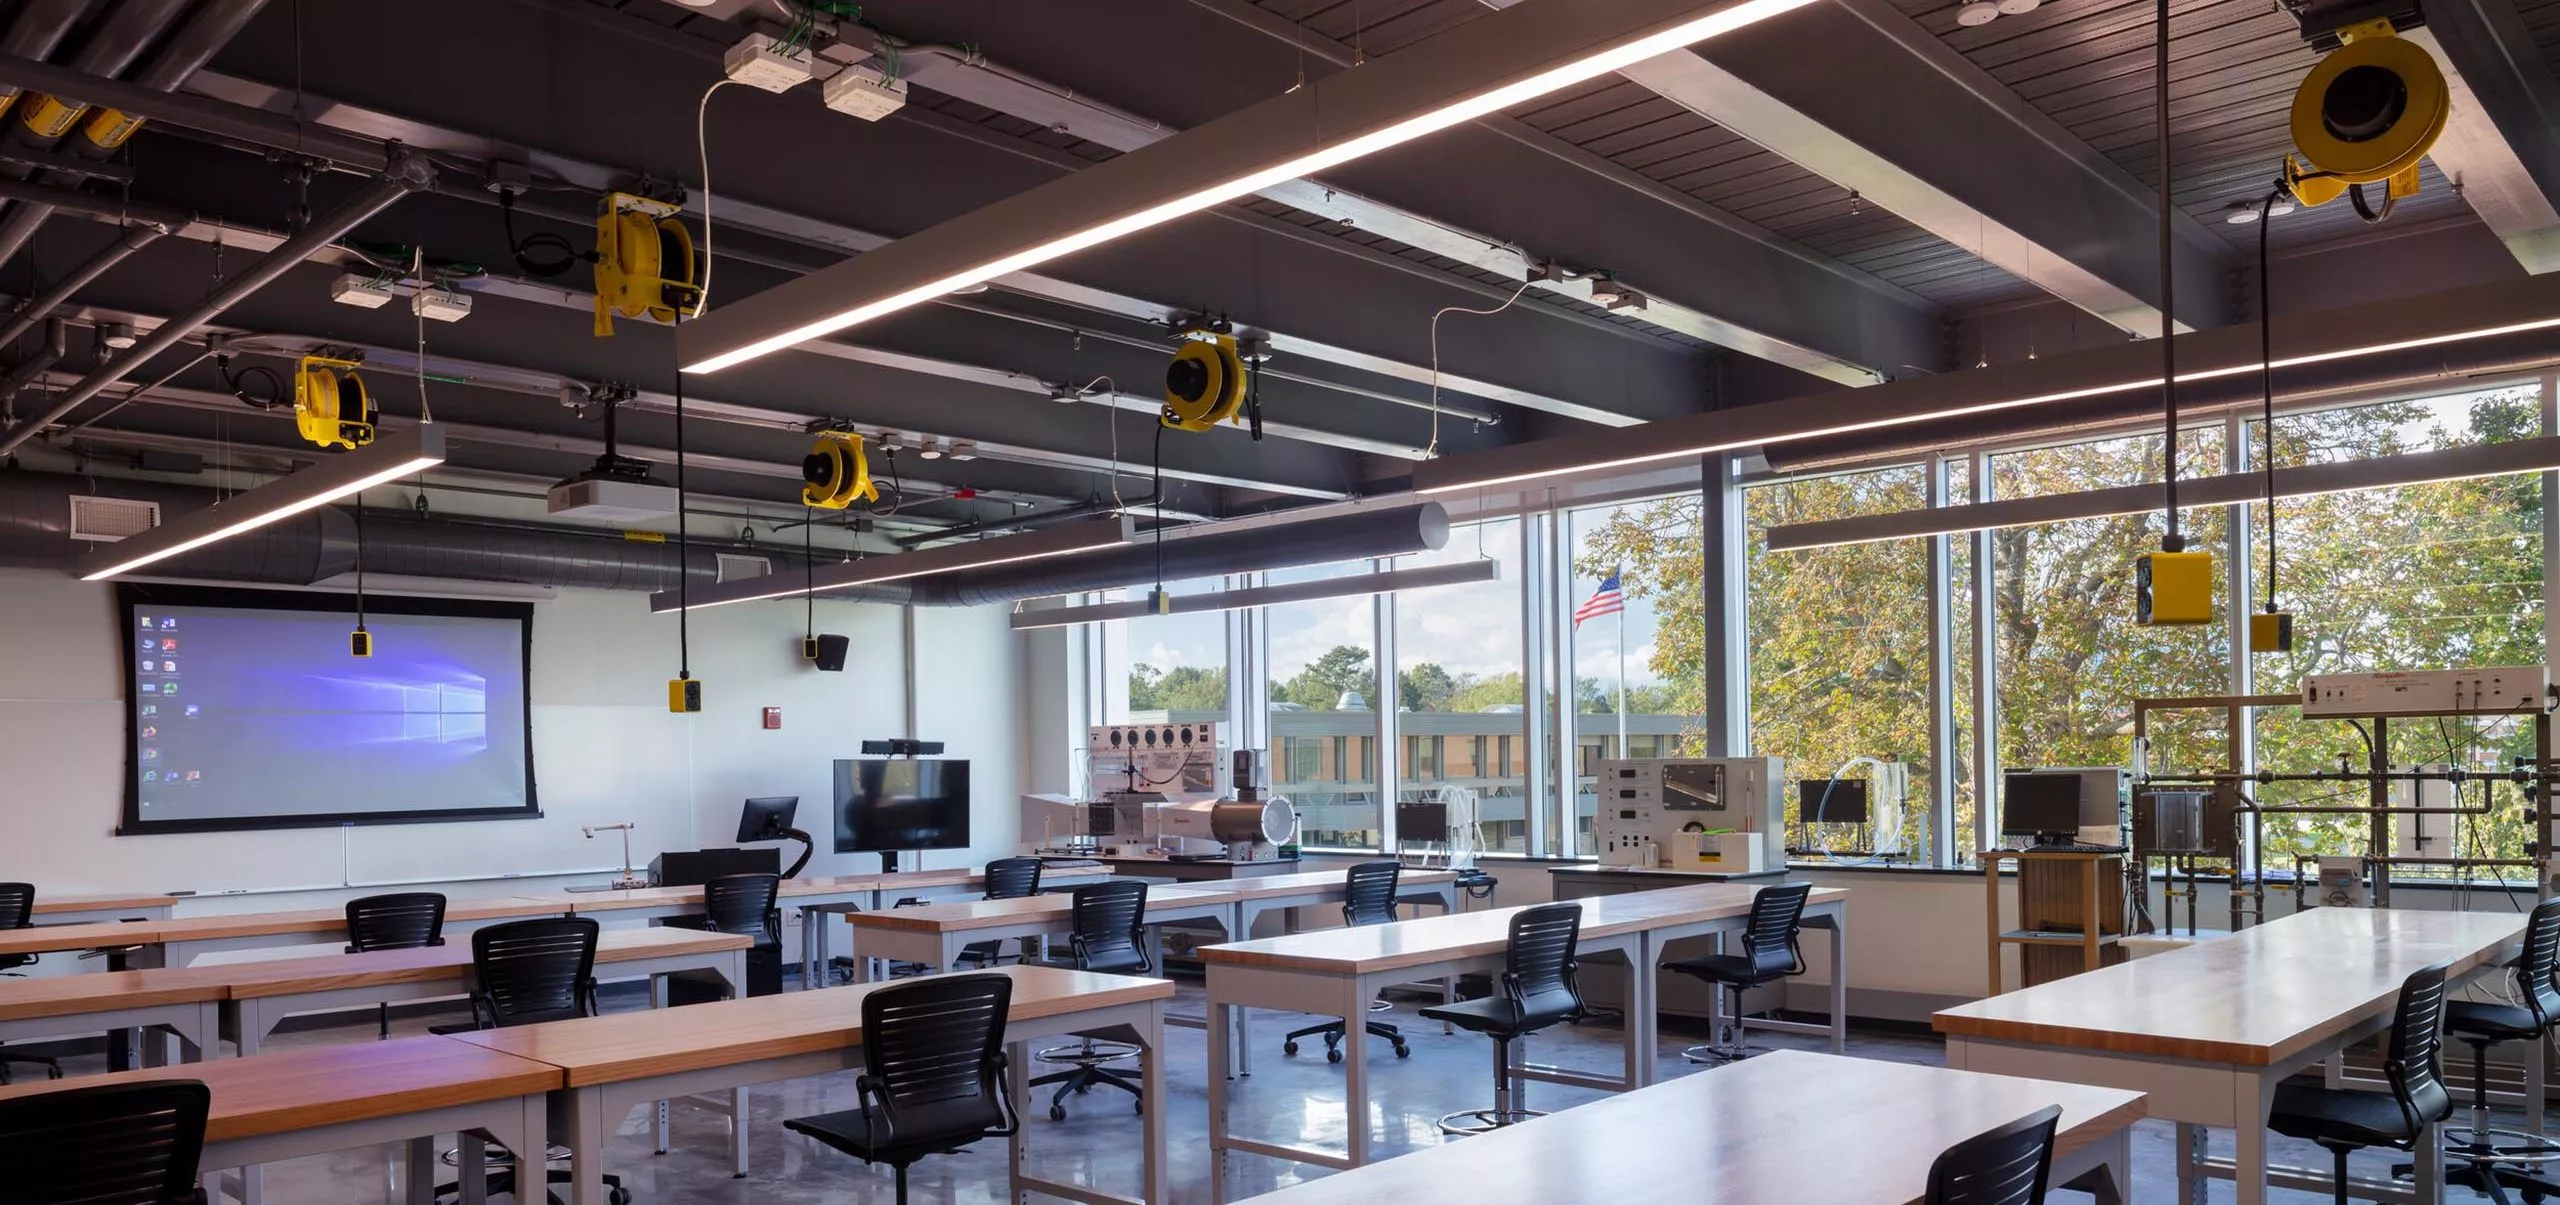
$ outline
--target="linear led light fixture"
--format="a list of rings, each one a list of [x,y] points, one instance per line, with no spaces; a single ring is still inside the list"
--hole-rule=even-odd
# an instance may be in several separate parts
[[[1175,596],[1171,599],[1171,614],[1205,613],[1493,581],[1499,578],[1499,562],[1486,558],[1428,567],[1358,574],[1314,581]],[[1035,611],[1015,611],[1010,619],[1013,630],[1024,630],[1147,617],[1159,614],[1144,600],[1137,600]]]
[[[2144,362],[2157,360],[2157,349],[2142,341],[2091,351],[1649,423],[1639,428],[1594,432],[1449,456],[1416,465],[1412,487],[1418,496],[1495,488],[1538,480],[1688,459],[1788,442],[2160,388],[2162,379]],[[2336,310],[2285,317],[2276,325],[2274,371],[2560,328],[2560,274],[2549,274]],[[2198,365],[2176,376],[2181,385],[2256,374],[2261,370],[2257,325],[2242,323],[2179,336],[2181,363]]]
[[[1134,523],[1127,515],[1085,520],[1015,535],[845,562],[807,574],[784,571],[690,589],[690,609],[741,602],[792,597],[902,580],[933,574],[1081,554],[1126,544],[1134,537]],[[687,608],[676,590],[661,590],[651,594],[651,613],[669,613]]]
[[[1809,0],[1528,0],[1389,54],[1063,178],[1001,200],[765,292],[727,303],[676,329],[680,363],[688,373],[715,371],[1094,246],[1486,116],[1802,6]]]
[[[2156,483],[1769,527],[1766,543],[1771,551],[1786,551],[2154,512],[2161,508],[2162,485]],[[2560,469],[2560,437],[2538,437],[2523,440],[2277,469],[2272,490],[2278,497],[2301,497]],[[2268,490],[2268,476],[2262,470],[2181,480],[2179,496],[2181,510],[2262,501]]]
[[[82,580],[94,581],[114,577],[310,510],[444,462],[446,443],[443,428],[426,422],[403,430],[380,429],[372,444],[322,459],[315,465],[97,550],[83,563]]]

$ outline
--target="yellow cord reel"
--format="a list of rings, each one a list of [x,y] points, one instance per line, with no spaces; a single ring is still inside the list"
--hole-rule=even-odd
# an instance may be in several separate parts
[[[2386,183],[2384,208],[2378,214],[2366,206],[2360,193],[2353,198],[2368,221],[2379,220],[2397,198],[2417,194],[2420,163],[2446,126],[2450,108],[2448,86],[2440,68],[2422,47],[2396,35],[2387,18],[2351,25],[2337,32],[2342,45],[2319,62],[2298,88],[2291,107],[2290,132],[2299,154],[2285,159],[2285,181],[2299,202],[2317,207],[2365,184]]]
[[[1234,419],[1246,398],[1246,372],[1234,336],[1205,330],[1186,331],[1189,338],[1177,351],[1166,372],[1166,405],[1160,420],[1165,427],[1195,432],[1206,432],[1220,422]]]
[[[608,196],[599,211],[594,272],[596,300],[594,333],[599,337],[611,337],[613,314],[673,323],[680,309],[686,318],[699,315],[695,251],[690,231],[677,216],[677,205],[618,191]]]
[[[371,443],[374,438],[377,409],[357,371],[358,361],[311,354],[300,359],[295,376],[295,417],[299,435],[316,446],[352,449]]]
[[[829,431],[821,434],[802,464],[804,482],[803,505],[820,509],[840,510],[849,508],[856,500],[878,503],[878,492],[869,475],[862,436],[854,433]]]

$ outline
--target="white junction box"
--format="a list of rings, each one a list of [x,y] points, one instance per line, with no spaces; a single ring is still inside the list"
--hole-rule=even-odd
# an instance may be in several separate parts
[[[674,514],[678,498],[674,488],[653,482],[591,477],[561,482],[547,492],[548,513],[584,519],[617,522],[640,520]]]
[[[2441,670],[2311,675],[2303,680],[2302,714],[2309,716],[2352,715],[2371,713],[2490,712],[2539,711],[2549,709],[2549,672],[2546,664]]]
[[[809,80],[812,74],[808,54],[805,49],[786,55],[773,37],[759,33],[750,35],[724,52],[724,71],[731,80],[769,92],[780,93]]]
[[[388,304],[395,295],[392,283],[348,272],[332,283],[330,294],[332,300],[338,303],[369,309],[378,309]]]
[[[880,121],[902,108],[909,98],[905,80],[890,77],[880,70],[864,63],[843,67],[821,85],[822,101],[827,108],[867,121]]]
[[[1724,758],[1716,759],[1612,759],[1599,762],[1596,775],[1595,851],[1601,865],[1744,873],[1783,864],[1783,761],[1775,758]]]

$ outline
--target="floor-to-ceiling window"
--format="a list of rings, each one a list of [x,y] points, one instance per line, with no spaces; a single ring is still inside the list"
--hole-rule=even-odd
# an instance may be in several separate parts
[[[1406,801],[1425,801],[1447,785],[1475,790],[1486,850],[1527,852],[1531,801],[1528,789],[1522,520],[1504,518],[1455,527],[1443,549],[1396,559],[1398,569],[1486,558],[1501,566],[1498,580],[1402,593],[1395,601],[1396,718],[1399,737],[1397,796]]]
[[[1569,511],[1565,516],[1570,549],[1566,613],[1560,616],[1573,668],[1574,750],[1570,765],[1556,772],[1572,783],[1574,848],[1588,850],[1596,807],[1596,762],[1607,758],[1690,756],[1706,748],[1704,549],[1700,494],[1693,493]]]
[[[1376,744],[1380,733],[1376,649],[1378,600],[1371,594],[1266,607],[1262,613],[1266,640],[1273,790],[1298,807],[1303,844],[1324,848],[1379,849],[1382,837]],[[1370,573],[1371,565],[1364,562],[1277,571],[1265,575],[1265,585],[1281,585]]]

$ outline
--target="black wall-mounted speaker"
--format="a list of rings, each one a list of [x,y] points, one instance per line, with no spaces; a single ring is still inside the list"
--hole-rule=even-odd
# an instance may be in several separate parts
[[[816,653],[814,660],[816,668],[823,671],[840,672],[844,669],[849,649],[849,637],[843,635],[823,634],[815,637]]]

